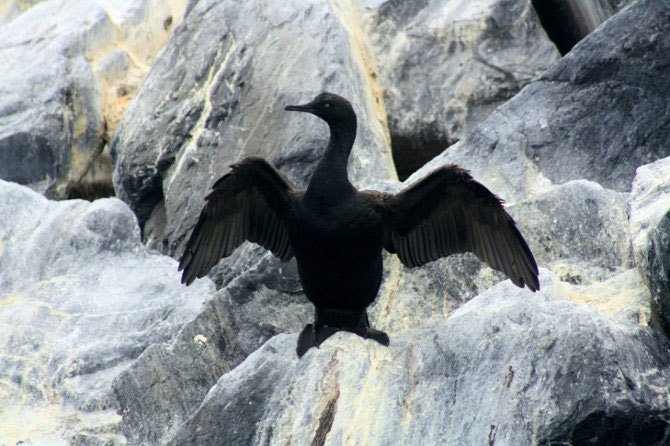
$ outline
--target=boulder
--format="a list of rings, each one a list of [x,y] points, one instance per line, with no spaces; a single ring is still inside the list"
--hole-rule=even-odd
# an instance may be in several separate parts
[[[585,444],[664,445],[670,438],[670,407],[664,390],[670,383],[668,341],[649,328],[628,322],[615,322],[593,308],[556,299],[552,290],[560,283],[546,270],[542,275],[542,292],[533,295],[505,281],[465,304],[448,319],[430,327],[412,330],[394,339],[388,349],[346,333],[339,333],[298,360],[293,353],[297,335],[278,335],[246,359],[239,367],[222,377],[210,391],[197,411],[180,429],[169,444]]]
[[[539,265],[553,271],[561,280],[577,285],[599,283],[634,267],[628,229],[628,194],[607,190],[595,183],[585,180],[576,180],[563,185],[553,186],[548,192],[507,207],[528,243]],[[401,265],[395,256],[388,255],[384,258],[386,271],[380,292],[370,312],[378,328],[396,333],[412,328],[422,327],[446,318],[461,305],[493,285],[506,279],[504,275],[490,268],[472,254],[450,256],[428,264],[420,268],[409,269]],[[626,304],[641,311],[647,307],[634,291]]]
[[[187,1],[153,2],[146,0],[119,3],[112,0],[49,0],[37,4],[19,14],[20,9],[37,2],[9,2],[17,13],[0,26],[0,58],[3,68],[0,72],[0,178],[28,185],[54,198],[112,196],[111,167],[106,144],[153,59],[183,16]]]
[[[295,2],[290,5],[204,1],[195,6],[155,64],[129,110],[111,145],[116,161],[115,177],[118,195],[129,202],[143,223],[144,237],[149,245],[176,255],[202,208],[202,198],[213,182],[227,171],[227,165],[247,154],[262,155],[280,168],[300,187],[304,187],[328,139],[327,127],[317,118],[282,111],[285,105],[306,102],[324,89],[348,96],[358,113],[360,133],[350,163],[350,178],[361,188],[367,182],[395,178],[381,98],[354,3]],[[245,244],[210,273],[221,289],[193,324],[188,324],[170,344],[153,346],[113,385],[124,413],[122,429],[129,440],[151,444],[163,442],[196,408],[218,375],[235,367],[274,334],[298,330],[312,318],[312,308],[302,293],[294,262],[282,264],[255,245]],[[198,334],[208,348],[214,351],[203,360],[193,341]],[[306,37],[296,40],[296,32]],[[177,64],[186,59],[193,63]]]
[[[404,184],[395,181],[382,90],[355,1],[245,2],[202,0],[182,3],[185,17],[147,75],[112,142],[118,193],[130,206],[117,199],[53,202],[19,185],[0,181],[0,438],[12,444],[412,444],[665,444],[669,442],[670,344],[657,328],[651,296],[662,309],[665,240],[665,165],[660,162],[641,168],[631,194],[627,170],[662,156],[668,128],[661,105],[667,82],[658,72],[666,61],[668,8],[663,2],[640,0],[602,25],[540,79],[532,82],[465,138]],[[270,159],[299,186],[304,186],[325,144],[327,129],[316,117],[283,112],[285,104],[305,102],[324,89],[350,97],[358,113],[360,133],[349,168],[356,186],[396,191],[437,165],[458,161],[504,199],[540,263],[542,290],[534,294],[516,287],[471,255],[455,256],[415,269],[405,269],[395,256],[385,254],[384,282],[370,314],[373,326],[390,332],[390,348],[341,332],[299,360],[295,356],[297,333],[312,317],[312,307],[304,297],[293,262],[283,264],[256,245],[246,244],[210,274],[188,287],[180,286],[175,260],[146,248],[141,239],[164,253],[178,255],[212,183],[227,171],[227,164],[249,153]],[[93,55],[82,62],[94,81],[90,97],[104,97],[101,78],[120,88],[145,69],[164,40],[146,43],[146,60],[139,57],[142,32],[141,0],[106,8],[101,0],[90,7],[102,21],[78,14],[86,43],[63,53]],[[49,0],[33,7],[0,26],[0,35],[32,14],[59,13],[63,1]],[[393,17],[425,17],[431,5],[405,3],[408,10]],[[161,5],[146,6],[157,27],[174,27],[181,19],[154,21]],[[42,28],[44,49],[57,38],[37,19],[34,34]],[[508,2],[524,21],[533,14]],[[393,2],[377,2],[379,10],[401,8]],[[111,46],[123,29],[123,47]],[[454,2],[472,13],[474,5]],[[100,116],[111,122],[104,105]]]
[[[670,62],[670,39],[665,38],[670,32],[670,3],[651,0],[640,0],[625,8],[576,45],[570,53],[551,66],[539,79],[527,85],[520,93],[500,107],[466,138],[448,149],[413,175],[420,176],[441,163],[455,163],[472,170],[474,176],[510,203],[514,203],[528,196],[545,192],[551,183],[562,183],[576,179],[589,179],[608,189],[619,191],[630,191],[636,167],[669,156],[670,122],[666,118],[665,98],[670,94],[670,77],[662,75]]]
[[[619,10],[631,2],[631,0],[532,0],[533,5],[547,34],[563,55],[569,52],[573,46]]]
[[[317,117],[283,111],[285,105],[308,102],[321,91],[330,91],[350,99],[358,116],[359,131],[350,162],[350,176],[358,186],[374,180],[395,178],[378,76],[368,50],[357,7],[351,0],[328,3],[305,0],[287,3],[270,3],[257,0],[245,2],[204,0],[194,7],[157,60],[114,137],[111,147],[115,165],[114,182],[117,193],[137,214],[149,245],[172,255],[180,250],[204,203],[203,198],[216,179],[226,173],[229,165],[246,155],[260,155],[273,163],[299,187],[304,187],[327,142],[328,127]]]
[[[531,247],[538,264],[550,269],[564,281],[579,284],[599,281],[633,267],[630,235],[628,229],[628,204],[629,194],[606,189],[596,183],[586,180],[575,180],[561,185],[555,186],[545,193],[520,202],[509,207],[509,211]],[[586,269],[580,272],[581,267]]]
[[[652,307],[652,297],[637,269],[629,269],[603,280],[586,284],[576,284],[572,283],[568,286],[563,283],[560,290],[553,291],[564,300],[585,304],[597,309],[608,317],[615,321],[622,321],[658,328]]]
[[[9,21],[10,21],[22,13],[26,10],[38,3],[39,3],[45,0],[8,0],[3,2],[0,6],[0,25]]]
[[[670,270],[670,158],[666,158],[638,168],[634,183],[630,201],[630,228],[637,267],[652,295],[661,322],[664,326],[666,333],[670,335]]]
[[[111,384],[149,346],[170,340],[186,321],[194,319],[202,310],[203,301],[215,290],[211,281],[202,280],[188,288],[180,286],[175,260],[150,251],[141,243],[137,221],[127,205],[115,198],[103,199],[91,203],[83,200],[51,201],[23,186],[0,180],[0,337],[0,436],[13,444],[21,441],[48,444],[64,440],[72,444],[101,444],[108,440],[121,445],[119,405]]]
[[[365,25],[370,35],[383,86],[394,156],[402,180],[428,160],[463,137],[485,119],[494,109],[513,96],[526,84],[541,74],[559,55],[540,25],[529,0],[490,0],[475,2],[464,0],[441,0],[408,2],[386,1],[366,1]]]
[[[152,345],[125,371],[116,378],[113,387],[123,413],[122,430],[131,444],[162,444],[174,435],[177,429],[194,414],[205,396],[221,375],[233,369],[268,340],[279,333],[296,332],[312,319],[313,308],[304,295],[298,281],[294,261],[285,266],[270,256],[264,256],[255,267],[243,273],[214,295],[194,320],[184,325],[180,332],[171,342]],[[295,344],[291,353],[295,356]]]

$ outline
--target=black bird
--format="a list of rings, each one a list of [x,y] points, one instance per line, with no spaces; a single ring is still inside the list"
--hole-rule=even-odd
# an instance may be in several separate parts
[[[318,346],[336,331],[344,330],[389,345],[387,334],[370,327],[366,309],[376,298],[382,278],[382,249],[396,254],[406,267],[416,267],[454,253],[473,252],[491,267],[506,274],[516,286],[539,290],[538,270],[534,257],[512,219],[502,206],[502,200],[472,178],[467,171],[455,165],[444,165],[396,195],[374,191],[358,191],[348,180],[347,163],[356,135],[357,125],[355,112],[348,100],[330,93],[322,93],[308,104],[286,106],[285,110],[311,113],[326,121],[330,128],[330,141],[305,191],[297,190],[276,168],[260,157],[248,157],[231,166],[231,170],[215,183],[179,262],[179,271],[183,270],[182,283],[188,284],[205,275],[223,257],[227,257],[246,240],[259,244],[284,261],[296,258],[300,280],[306,295],[316,308],[315,322],[306,326],[299,336],[297,352],[300,357],[311,347]]]

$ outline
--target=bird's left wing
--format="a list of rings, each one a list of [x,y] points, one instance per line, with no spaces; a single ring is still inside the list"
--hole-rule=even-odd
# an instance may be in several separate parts
[[[206,202],[198,221],[187,243],[185,251],[179,261],[179,269],[184,271],[181,281],[188,285],[198,278],[205,276],[220,259],[228,256],[246,240],[256,243],[269,250],[283,261],[289,261],[293,256],[286,226],[286,216],[293,199],[298,193],[284,176],[265,160],[258,157],[248,157],[231,166],[231,171],[219,179],[214,185],[210,194],[205,198]]]
[[[454,165],[446,165],[433,172],[396,195],[370,191],[363,192],[383,216],[385,231],[384,247],[387,251],[397,254],[403,264],[409,267],[415,267],[454,253],[472,252],[491,267],[504,273],[519,287],[527,286],[533,291],[539,290],[538,269],[534,257],[511,217],[505,210],[501,200],[480,183],[474,180],[467,171]]]

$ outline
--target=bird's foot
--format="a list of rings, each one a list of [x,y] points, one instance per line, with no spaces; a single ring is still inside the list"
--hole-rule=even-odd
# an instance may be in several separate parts
[[[312,347],[319,347],[327,339],[339,331],[345,331],[353,333],[365,339],[372,339],[384,346],[388,346],[390,342],[389,336],[384,332],[371,328],[365,311],[361,312],[348,312],[336,310],[317,310],[316,324],[307,324],[299,335],[297,349],[297,354],[300,358]]]
[[[364,329],[362,333],[354,332],[365,339],[372,339],[385,346],[389,346],[390,341],[389,337],[385,332],[371,328],[369,326]]]
[[[297,354],[300,359],[311,347],[318,347],[327,339],[341,329],[332,327],[314,324],[307,324],[301,332],[298,339],[297,350]]]

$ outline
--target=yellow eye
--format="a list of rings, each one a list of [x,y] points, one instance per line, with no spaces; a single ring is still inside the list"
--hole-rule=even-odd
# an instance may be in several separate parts
[[[331,106],[332,105],[328,102],[327,102],[323,104],[323,107],[326,108],[330,108]]]

